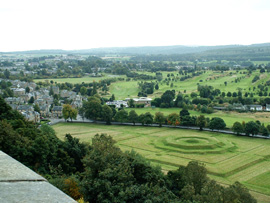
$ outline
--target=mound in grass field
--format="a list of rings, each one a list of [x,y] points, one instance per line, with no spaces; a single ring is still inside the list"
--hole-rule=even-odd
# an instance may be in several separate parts
[[[210,137],[206,137],[200,136],[202,137],[194,136],[175,136],[171,135],[173,136],[168,136],[159,138],[155,140],[154,141],[154,146],[158,148],[170,151],[172,151],[184,153],[197,153],[201,154],[212,153],[212,154],[219,153],[224,153],[235,150],[237,146],[231,142],[225,139],[219,138]]]

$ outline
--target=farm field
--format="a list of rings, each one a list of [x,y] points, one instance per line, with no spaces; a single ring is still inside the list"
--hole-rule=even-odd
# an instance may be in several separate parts
[[[113,77],[117,77],[126,78],[126,76],[112,75],[106,75],[102,77],[90,77],[74,78],[57,78],[41,79],[35,79],[34,81],[35,83],[40,82],[46,82],[46,81],[50,82],[52,80],[55,82],[60,83],[64,83],[66,82],[74,84],[78,83],[81,84],[82,82],[87,83],[89,83],[95,81],[99,81],[105,79],[111,78]]]
[[[254,196],[261,202],[270,202],[270,187],[269,183],[270,177],[270,140],[258,139],[254,138],[199,131],[168,128],[128,126],[101,125],[97,124],[81,123],[60,123],[53,126],[59,139],[64,139],[65,134],[68,133],[84,142],[91,142],[91,138],[98,133],[105,133],[112,136],[117,142],[117,145],[123,150],[134,150],[144,156],[154,164],[160,165],[164,171],[173,170],[177,169],[181,165],[187,165],[188,161],[195,160],[204,163],[208,171],[209,176],[214,179],[223,184],[231,184],[237,180],[249,188]]]
[[[211,114],[206,114],[193,110],[189,110],[191,116],[196,116],[203,115],[206,117],[212,118],[215,117],[219,117],[223,119],[227,125],[227,127],[232,127],[235,122],[238,121],[240,122],[245,121],[245,122],[258,120],[266,125],[270,124],[270,112],[252,112],[240,113],[233,111],[217,111]],[[179,114],[179,112],[183,109],[179,108],[155,108],[147,107],[145,108],[125,108],[126,112],[127,111],[135,110],[138,115],[144,113],[149,112],[154,116],[156,112],[161,112],[166,116],[172,113],[176,113]]]

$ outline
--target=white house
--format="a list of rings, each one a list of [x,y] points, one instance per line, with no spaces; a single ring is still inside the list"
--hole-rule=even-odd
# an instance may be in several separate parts
[[[262,106],[260,105],[249,105],[250,110],[253,111],[262,111]]]
[[[141,97],[139,98],[135,98],[133,99],[135,104],[144,104],[146,108],[147,107],[150,107],[151,105],[151,103],[152,99],[150,98],[145,97]]]
[[[115,105],[116,108],[120,108],[122,104],[124,107],[128,107],[128,105],[127,101],[120,100],[116,100],[111,102],[110,101],[105,103],[108,105]]]
[[[268,104],[266,104],[266,108],[265,109],[266,111],[270,111],[270,105]]]

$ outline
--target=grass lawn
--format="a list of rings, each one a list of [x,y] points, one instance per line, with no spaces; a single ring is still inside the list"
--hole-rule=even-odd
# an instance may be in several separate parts
[[[224,71],[223,73],[219,72],[211,71],[207,71],[201,75],[188,79],[184,81],[170,81],[168,85],[163,81],[159,83],[159,90],[155,90],[153,94],[148,96],[152,98],[160,97],[166,90],[170,90],[174,89],[177,92],[182,92],[186,91],[189,95],[192,92],[197,92],[197,84],[203,85],[207,85],[212,86],[217,89],[220,89],[221,92],[238,92],[239,89],[241,89],[243,93],[247,92],[251,92],[256,93],[257,89],[253,91],[253,87],[257,87],[258,84],[265,82],[269,79],[270,73],[261,74],[258,70],[254,71],[249,77],[247,74],[243,74],[243,70],[238,72],[234,71]],[[115,95],[117,99],[121,99],[129,97],[136,97],[139,91],[137,83],[139,81],[131,81],[129,82],[124,82],[112,83],[110,86],[110,93]],[[162,72],[164,80],[167,76],[167,74],[173,73],[176,78],[178,72]],[[252,81],[255,75],[260,75],[260,80],[254,83]],[[156,73],[144,72],[138,72],[138,73],[155,76]],[[235,78],[241,78],[239,82],[235,83]],[[227,85],[225,86],[224,82],[227,82]],[[127,94],[123,95],[124,92],[127,92]],[[173,83],[173,87],[171,87],[171,83]],[[180,74],[179,77],[183,77]],[[154,79],[152,82],[156,82]],[[125,90],[128,88],[130,90]],[[251,88],[251,90],[248,89]]]
[[[181,165],[187,165],[189,161],[194,160],[204,163],[210,176],[222,184],[231,184],[237,180],[252,190],[254,196],[261,202],[270,202],[270,187],[269,183],[270,177],[270,140],[258,139],[247,137],[189,130],[169,128],[126,126],[120,126],[83,123],[61,123],[53,126],[59,138],[64,139],[65,134],[69,133],[73,136],[85,142],[91,143],[91,138],[98,133],[105,133],[112,136],[117,142],[117,145],[123,150],[135,150],[153,163],[162,167],[165,171],[177,169]]]
[[[110,86],[109,90],[111,95],[114,94],[117,100],[124,100],[126,98],[132,98],[137,97],[139,91],[137,83],[139,82],[135,81],[118,81],[120,82],[112,83]]]

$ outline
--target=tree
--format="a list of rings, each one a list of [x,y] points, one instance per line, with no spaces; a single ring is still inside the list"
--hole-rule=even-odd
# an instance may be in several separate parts
[[[158,83],[156,83],[155,88],[157,91],[159,88],[159,87]]]
[[[230,93],[229,91],[227,94],[227,97],[231,97],[232,95],[231,91]]]
[[[136,114],[135,110],[131,110],[129,113],[128,120],[133,123],[134,126],[135,124],[138,120],[138,117],[139,119],[137,112]]]
[[[181,125],[186,126],[196,126],[196,119],[198,119],[194,116],[183,116],[181,119]]]
[[[52,86],[50,86],[50,88],[49,95],[52,96],[54,95],[54,92]]]
[[[92,98],[96,98],[91,100],[87,102],[82,103],[85,110],[85,117],[88,119],[93,119],[94,121],[98,120],[96,119],[101,116],[102,106],[101,107],[101,102],[98,98],[94,97]]]
[[[189,110],[184,109],[180,111],[180,116],[181,120],[183,118],[181,117],[188,116],[191,114],[187,111]]]
[[[134,100],[132,99],[131,98],[128,102],[128,106],[131,108],[134,108],[135,106]]]
[[[180,166],[177,170],[173,171],[169,171],[167,174],[167,178],[169,182],[169,188],[175,195],[180,196],[180,191],[184,188],[186,184],[185,171],[185,166]]]
[[[91,96],[93,96],[97,94],[97,85],[95,81],[93,84],[93,88],[91,92]]]
[[[79,172],[83,172],[84,171],[84,167],[82,161],[85,156],[90,148],[87,144],[80,142],[78,138],[75,138],[70,135],[71,134],[66,134],[65,137],[64,148],[68,155],[74,159],[74,166],[75,166],[77,171]]]
[[[197,117],[196,124],[200,129],[201,132],[203,129],[204,126],[205,128],[206,124],[206,120],[204,116],[205,115],[201,115]]]
[[[162,73],[156,73],[156,77],[159,82],[162,81],[163,78]]]
[[[207,175],[207,171],[204,164],[201,164],[196,161],[191,161],[187,166],[184,173],[186,181],[187,184],[192,186],[194,188],[195,194],[200,194],[204,184],[208,181]]]
[[[182,105],[184,98],[183,94],[181,93],[179,93],[176,98],[175,102],[175,106],[178,107],[180,107]]]
[[[205,98],[209,98],[211,96],[211,92],[213,88],[214,87],[210,86],[204,85],[206,86],[198,86],[198,90],[200,93],[200,97]]]
[[[34,97],[32,95],[28,102],[29,104],[33,104],[34,102]]]
[[[35,104],[34,107],[34,111],[35,111],[39,113],[40,113],[40,108],[38,104]]]
[[[54,100],[59,100],[59,95],[58,94],[54,94],[53,96]]]
[[[257,124],[253,121],[249,121],[249,122],[245,124],[245,132],[247,135],[252,134],[253,136],[259,132],[259,128],[258,124]]]
[[[92,96],[88,97],[88,102],[93,102],[94,101],[99,103],[100,105],[101,103],[101,101],[98,95],[94,95],[96,96]]]
[[[102,106],[102,110],[101,114],[104,121],[106,121],[106,124],[110,125],[111,124],[111,120],[113,115],[113,111],[112,110],[109,106],[105,104],[105,105]]]
[[[167,90],[161,97],[161,102],[165,104],[166,106],[171,107],[174,105],[172,104],[175,97],[175,91],[173,91]]]
[[[165,118],[164,114],[160,112],[156,112],[155,114],[154,121],[159,124],[159,127],[162,127],[162,123],[164,123],[166,118]]]
[[[30,92],[30,88],[28,86],[25,88],[25,92],[28,93]]]
[[[268,130],[263,124],[260,129],[260,133],[261,132],[263,136],[268,136],[269,134]]]
[[[225,188],[223,193],[224,195],[224,201],[222,202],[240,202],[251,203],[255,203],[257,202],[250,194],[248,190],[248,189],[238,182],[236,182],[232,185],[231,185],[227,188]]]
[[[96,135],[92,140],[92,145],[93,149],[90,151],[89,155],[85,157],[84,161],[85,167],[85,173],[83,183],[82,182],[84,197],[85,201],[92,202],[101,202],[105,201],[110,202],[114,202],[116,201],[115,197],[117,197],[120,191],[131,183],[132,178],[130,168],[127,161],[124,156],[120,149],[113,144],[117,143],[109,136],[102,134],[100,135]]]
[[[168,124],[173,125],[175,126],[180,124],[179,120],[180,121],[179,115],[176,113],[172,113],[170,114],[169,114],[167,118]]]
[[[84,86],[83,85],[80,89],[81,96],[82,95],[86,95],[87,91],[87,88]]]
[[[42,124],[40,128],[41,131],[44,135],[49,136],[56,136],[55,130],[49,125],[45,124]]]
[[[113,93],[110,99],[108,100],[113,101],[115,100],[115,95]]]
[[[189,95],[193,98],[196,98],[198,96],[197,93],[193,92]]]
[[[84,122],[85,115],[85,111],[84,107],[80,107],[78,110],[78,113],[82,118]]]
[[[141,113],[143,114],[140,114],[138,118],[139,122],[143,123],[141,124],[144,125],[145,123],[145,119],[144,121],[145,114]]]
[[[146,112],[144,115],[144,123],[147,124],[152,124],[153,122],[153,116],[150,112]]]
[[[4,75],[6,79],[9,79],[10,75],[10,71],[7,70],[7,68],[4,72]]]
[[[165,177],[160,168],[153,167],[142,157],[137,154],[133,151],[124,153],[115,145],[115,141],[109,136],[103,134],[97,135],[93,138],[90,154],[89,152],[84,159],[85,171],[82,182],[82,189],[84,196],[84,201],[91,202],[176,202],[180,200],[170,191],[165,187]]]
[[[223,200],[223,194],[224,188],[215,181],[214,180],[210,180],[205,183],[201,191],[201,193],[200,198],[201,202],[213,203],[217,203],[226,202],[224,201]]]
[[[226,126],[226,124],[223,119],[218,117],[213,117],[215,118],[212,118],[209,124],[209,128],[213,130],[214,129],[220,130],[225,128]]]
[[[232,129],[234,133],[236,133],[238,136],[241,132],[242,134],[244,130],[243,125],[239,122],[235,122],[233,125]]]
[[[116,113],[115,118],[116,120],[121,122],[122,124],[122,122],[127,120],[128,118],[128,112],[123,109],[122,109]]]
[[[70,118],[72,123],[72,119],[76,119],[77,117],[77,113],[78,113],[76,109],[72,108],[73,107],[69,104],[64,104],[63,107],[62,111],[64,119],[66,120]]]

